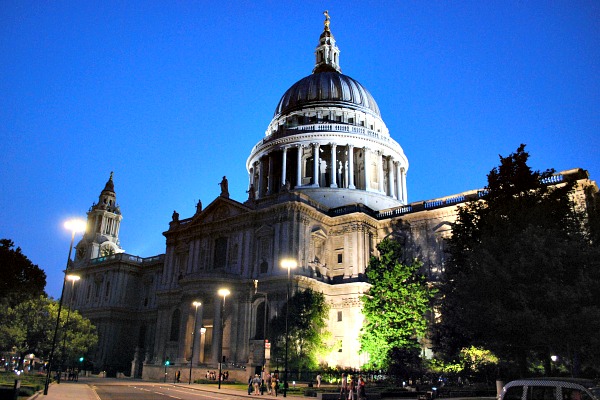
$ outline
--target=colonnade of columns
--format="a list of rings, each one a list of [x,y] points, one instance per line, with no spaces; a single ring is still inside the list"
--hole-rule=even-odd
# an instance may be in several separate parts
[[[406,203],[407,199],[406,182],[406,168],[401,162],[390,155],[386,155],[381,151],[374,151],[366,147],[358,148],[351,144],[341,145],[337,143],[331,143],[324,145],[320,143],[288,145],[279,151],[273,152],[254,162],[250,171],[250,189],[252,198],[260,198],[280,191],[281,187],[297,189],[323,187],[357,189],[380,193]],[[295,165],[289,163],[288,153],[291,149],[296,150]],[[321,156],[321,148],[329,146],[329,157]],[[355,163],[355,151],[360,158],[359,164]],[[312,166],[312,177],[308,168]],[[312,156],[312,165],[308,162]],[[370,169],[377,168],[376,172]],[[376,183],[376,187],[371,186]]]

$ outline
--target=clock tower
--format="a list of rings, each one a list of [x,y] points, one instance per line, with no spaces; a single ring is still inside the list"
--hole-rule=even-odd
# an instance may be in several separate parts
[[[113,254],[125,252],[120,245],[118,237],[120,225],[122,217],[119,205],[116,202],[116,194],[114,190],[113,173],[112,171],[109,178],[100,194],[98,203],[93,204],[87,214],[87,223],[86,232],[83,238],[76,246],[76,260],[79,261],[83,260],[109,256]]]

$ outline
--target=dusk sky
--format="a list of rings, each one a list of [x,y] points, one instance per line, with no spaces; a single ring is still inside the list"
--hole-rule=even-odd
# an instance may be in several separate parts
[[[499,163],[498,155],[507,156],[525,142],[534,170],[585,168],[594,180],[600,179],[600,1],[324,1],[48,1],[4,0],[0,2],[0,188],[0,238],[11,238],[48,276],[47,293],[59,298],[70,238],[62,223],[70,217],[85,218],[113,170],[115,187],[123,218],[120,231],[120,244],[127,253],[147,257],[165,252],[165,232],[174,209],[184,218],[192,217],[199,198],[206,208],[219,194],[221,176],[227,175],[232,200],[246,201],[248,180],[245,164],[253,146],[263,138],[279,99],[292,84],[311,73],[326,8],[331,16],[331,30],[339,46],[342,72],[363,84],[375,98],[392,137],[401,145],[409,161],[407,181],[409,202],[427,200],[484,187],[487,173]]]

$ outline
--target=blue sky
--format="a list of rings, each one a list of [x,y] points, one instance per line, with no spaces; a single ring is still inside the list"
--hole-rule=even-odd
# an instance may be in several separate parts
[[[206,206],[218,195],[221,176],[227,175],[233,200],[247,199],[245,162],[253,146],[262,138],[281,95],[298,80],[311,73],[314,63],[314,50],[323,27],[323,10],[329,9],[332,30],[340,50],[341,71],[362,83],[374,96],[392,136],[402,146],[410,162],[407,181],[409,201],[427,200],[485,186],[487,173],[498,164],[498,155],[508,155],[525,142],[533,169],[586,168],[593,179],[600,179],[600,3],[596,1],[228,1],[45,1],[7,0],[0,2],[0,237],[12,239],[34,263],[47,271],[49,294],[58,298],[71,235],[61,226],[68,217],[83,217],[97,198],[112,170],[123,217],[119,239],[125,252],[146,257],[165,252],[164,232],[175,208],[184,219],[192,215],[198,198]]]

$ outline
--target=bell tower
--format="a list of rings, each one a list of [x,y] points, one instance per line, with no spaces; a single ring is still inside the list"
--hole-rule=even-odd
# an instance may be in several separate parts
[[[118,237],[120,225],[122,217],[119,205],[116,202],[116,194],[114,189],[113,172],[111,172],[109,178],[100,194],[98,203],[93,203],[87,214],[87,223],[86,232],[83,238],[78,244],[76,248],[76,261],[108,256],[114,254],[124,252],[120,245]]]

